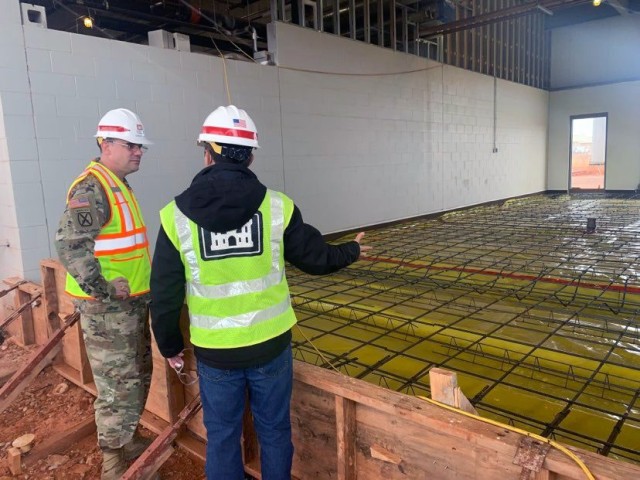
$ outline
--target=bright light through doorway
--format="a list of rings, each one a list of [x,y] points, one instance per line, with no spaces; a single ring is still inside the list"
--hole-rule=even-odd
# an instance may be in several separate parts
[[[571,133],[570,182],[569,189],[574,190],[601,190],[605,188],[606,141],[607,125],[607,114],[597,114],[599,115],[574,117],[571,118]]]

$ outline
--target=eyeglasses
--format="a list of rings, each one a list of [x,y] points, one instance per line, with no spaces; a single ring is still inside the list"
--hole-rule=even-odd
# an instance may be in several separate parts
[[[130,151],[134,151],[135,149],[139,149],[142,153],[146,152],[148,149],[148,147],[144,145],[127,142],[121,143],[123,142],[117,142],[113,140],[108,140],[109,143],[117,144],[122,146],[126,148]]]

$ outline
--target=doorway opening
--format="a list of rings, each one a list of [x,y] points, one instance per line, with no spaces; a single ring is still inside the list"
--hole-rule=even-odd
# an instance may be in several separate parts
[[[569,190],[605,190],[607,123],[607,113],[600,114],[571,116],[570,178]]]

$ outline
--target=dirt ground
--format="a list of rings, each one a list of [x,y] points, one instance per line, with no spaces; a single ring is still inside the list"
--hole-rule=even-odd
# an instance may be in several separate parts
[[[51,367],[46,367],[29,386],[4,412],[0,413],[0,480],[17,479],[52,480],[88,480],[100,478],[101,457],[94,433],[66,450],[39,461],[19,475],[13,477],[8,467],[8,450],[15,439],[30,432],[36,436],[34,441],[36,445],[51,435],[63,431],[83,419],[93,415],[93,396],[57,374]],[[200,460],[193,458],[181,449],[177,449],[160,470],[162,480],[197,480],[204,479],[204,465]],[[0,378],[7,375],[28,359],[32,349],[25,349],[16,345],[9,339],[0,348]],[[142,435],[151,438],[152,434],[145,430],[141,430]]]

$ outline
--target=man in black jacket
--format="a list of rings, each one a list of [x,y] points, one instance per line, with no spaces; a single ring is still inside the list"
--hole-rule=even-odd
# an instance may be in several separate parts
[[[184,342],[179,326],[180,312],[186,297],[190,320],[190,337],[197,361],[204,420],[207,431],[206,473],[208,480],[240,480],[244,478],[240,446],[245,395],[247,389],[261,450],[261,473],[264,480],[289,480],[293,453],[289,410],[292,387],[291,329],[295,322],[284,270],[285,260],[307,273],[316,275],[332,273],[353,263],[368,247],[359,245],[364,233],[359,233],[353,241],[334,246],[326,243],[318,230],[304,223],[300,211],[286,195],[266,188],[248,168],[253,160],[253,151],[258,145],[255,125],[244,110],[230,106],[217,108],[206,118],[199,137],[199,144],[204,147],[205,168],[193,179],[191,186],[161,211],[162,226],[157,240],[151,275],[151,308],[152,326],[159,350],[173,368],[182,369]]]

